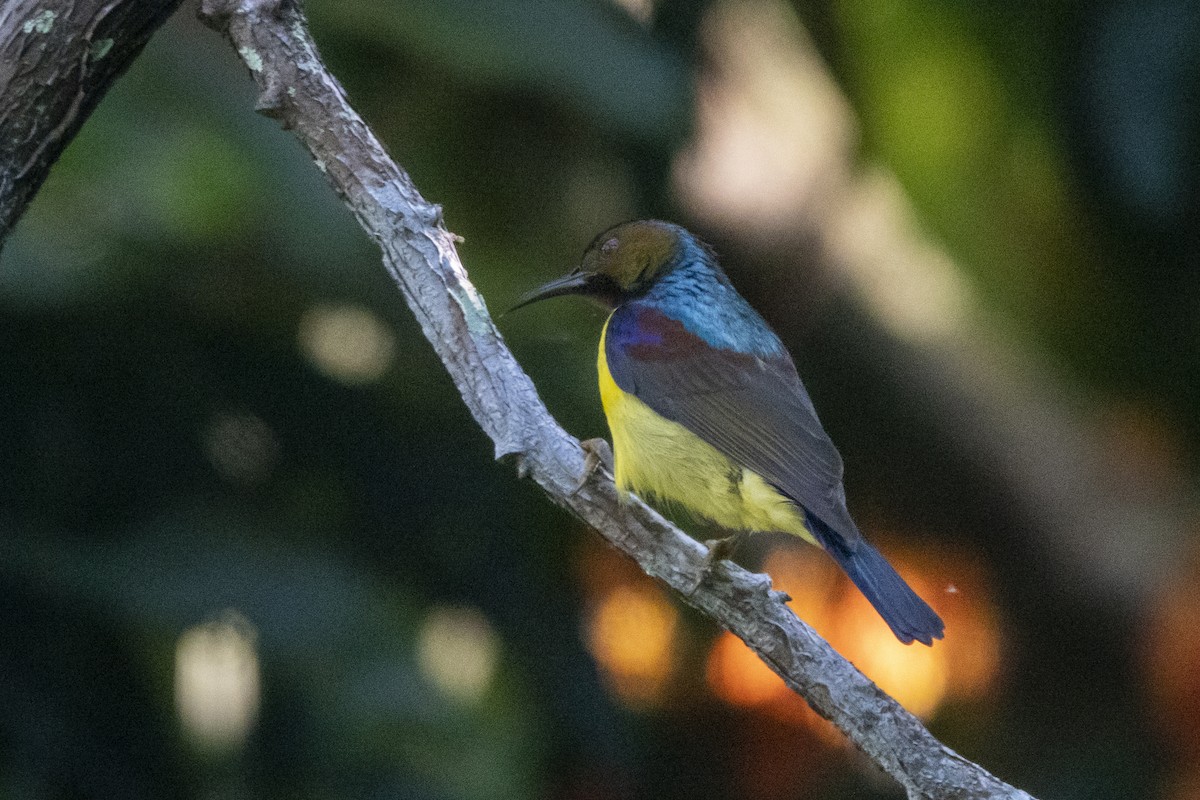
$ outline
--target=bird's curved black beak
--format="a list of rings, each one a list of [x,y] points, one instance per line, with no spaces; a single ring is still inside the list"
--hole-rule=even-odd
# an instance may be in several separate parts
[[[577,294],[584,294],[589,291],[591,275],[577,270],[567,275],[551,281],[536,289],[523,295],[516,304],[505,312],[506,314],[533,303],[553,297]]]

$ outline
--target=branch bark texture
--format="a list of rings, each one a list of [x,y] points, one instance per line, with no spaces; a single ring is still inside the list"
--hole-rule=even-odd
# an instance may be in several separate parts
[[[42,184],[56,160],[113,83],[140,52],[150,36],[180,4],[180,0],[3,0],[0,4],[0,245]]]
[[[257,109],[293,131],[383,254],[384,262],[480,427],[494,442],[496,457],[513,461],[519,474],[535,481],[551,499],[597,530],[604,538],[718,624],[739,636],[795,691],[846,734],[876,764],[905,787],[910,797],[942,800],[976,798],[1030,798],[939,743],[923,725],[840,656],[786,606],[786,596],[772,589],[769,578],[723,562],[707,574],[704,569],[705,548],[642,503],[621,504],[610,476],[597,471],[578,492],[574,490],[585,464],[579,443],[555,422],[503,341],[456,254],[455,238],[443,225],[441,208],[425,200],[347,101],[344,90],[323,65],[299,7],[293,0],[204,0],[201,18],[228,36],[261,90]]]

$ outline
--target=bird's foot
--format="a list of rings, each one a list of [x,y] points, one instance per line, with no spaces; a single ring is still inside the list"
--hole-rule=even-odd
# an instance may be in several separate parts
[[[734,554],[738,546],[745,537],[745,532],[738,532],[727,537],[705,541],[708,553],[696,577],[695,583],[686,594],[693,594],[714,570],[719,561],[731,558]]]
[[[585,460],[580,479],[572,491],[572,495],[578,493],[592,476],[597,469],[602,466],[611,474],[614,470],[614,457],[608,442],[602,438],[593,438],[582,441],[580,444],[585,454]]]
[[[739,532],[723,538],[708,540],[705,543],[709,551],[704,564],[704,574],[710,572],[719,560],[732,559],[738,547],[745,537],[744,533]]]

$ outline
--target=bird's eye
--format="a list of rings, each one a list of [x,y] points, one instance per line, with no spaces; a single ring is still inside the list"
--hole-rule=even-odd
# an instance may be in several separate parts
[[[602,254],[610,255],[616,251],[619,245],[619,242],[617,238],[610,238],[602,244],[600,249]]]

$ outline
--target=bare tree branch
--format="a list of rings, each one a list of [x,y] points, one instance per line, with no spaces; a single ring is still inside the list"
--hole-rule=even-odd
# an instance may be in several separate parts
[[[0,245],[47,177],[51,167],[115,80],[137,56],[151,35],[180,4],[180,0],[5,0],[0,5]]]
[[[496,457],[513,459],[520,475],[530,477],[556,502],[596,529],[612,544],[706,615],[741,638],[821,715],[831,720],[872,760],[907,789],[910,798],[1030,798],[942,745],[912,716],[841,657],[792,613],[766,576],[751,574],[726,562],[706,575],[703,547],[640,502],[622,505],[609,476],[596,473],[577,493],[574,489],[585,463],[579,444],[553,420],[491,321],[483,301],[467,277],[438,207],[425,200],[346,101],[344,90],[323,66],[299,6],[288,0],[205,0],[201,16],[214,28],[227,34],[261,89],[258,110],[293,130],[370,236],[379,244],[387,267],[479,425],[494,442]]]

